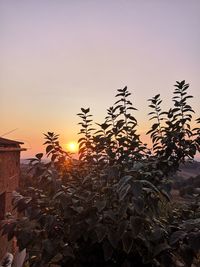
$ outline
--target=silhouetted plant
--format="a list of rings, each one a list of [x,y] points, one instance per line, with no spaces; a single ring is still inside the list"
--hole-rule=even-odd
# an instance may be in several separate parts
[[[89,152],[93,159],[97,163],[98,162],[104,164],[112,165],[117,163],[131,167],[133,162],[141,159],[145,156],[144,152],[146,148],[142,143],[139,136],[136,132],[137,121],[131,113],[132,110],[137,110],[133,106],[131,101],[127,98],[131,95],[126,87],[122,89],[118,89],[118,94],[115,96],[120,99],[115,102],[114,105],[107,110],[107,115],[105,119],[105,122],[101,124],[96,124],[101,128],[91,135],[93,128],[88,130],[88,126],[92,126],[91,120],[88,121],[91,125],[87,125],[87,117],[84,113],[84,111],[89,112],[89,109],[81,109],[83,113],[77,114],[82,118],[83,122],[80,122],[82,128],[80,132],[85,137],[79,139],[80,147],[79,154],[80,152],[80,159],[89,160],[85,156],[86,150],[88,154],[88,144],[89,146]]]
[[[154,109],[150,114],[152,119],[156,120],[149,132],[153,142],[153,153],[142,143],[137,132],[137,121],[132,114],[135,109],[129,99],[130,95],[126,87],[122,89],[118,89],[117,100],[107,111],[107,115],[104,122],[96,124],[98,129],[94,126],[89,109],[82,108],[78,116],[82,118],[79,143],[79,160],[74,159],[61,148],[58,139],[58,135],[48,132],[45,136],[46,152],[51,161],[45,164],[42,160],[43,154],[39,153],[30,162],[33,184],[20,193],[15,193],[13,202],[15,209],[25,214],[22,218],[6,220],[2,226],[3,234],[7,234],[9,239],[16,235],[20,250],[26,248],[29,253],[31,266],[44,266],[55,262],[61,266],[83,267],[118,266],[126,267],[139,266],[181,266],[191,266],[200,250],[200,225],[198,215],[200,203],[196,203],[195,212],[191,213],[192,206],[185,210],[180,207],[173,207],[163,185],[169,182],[169,175],[177,171],[181,162],[188,158],[192,159],[200,147],[199,128],[190,129],[193,110],[187,103],[187,99],[191,97],[187,95],[188,85],[183,81],[176,84],[174,103],[174,107],[167,112],[163,112],[160,107],[161,101],[159,94],[150,99],[150,107]]]
[[[157,121],[152,125],[151,130],[146,134],[150,134],[153,144],[153,156],[155,156],[156,162],[156,168],[163,172],[163,177],[167,177],[171,175],[177,171],[179,167],[180,163],[193,159],[198,149],[199,144],[198,144],[199,135],[198,128],[192,130],[190,124],[192,117],[193,110],[187,102],[188,99],[193,97],[187,94],[187,91],[190,86],[183,81],[181,82],[177,82],[175,86],[174,97],[173,96],[174,107],[170,108],[168,112],[162,111],[160,105],[162,101],[159,94],[153,98],[149,100],[152,103],[148,106],[154,110],[148,114],[152,117],[149,119]]]

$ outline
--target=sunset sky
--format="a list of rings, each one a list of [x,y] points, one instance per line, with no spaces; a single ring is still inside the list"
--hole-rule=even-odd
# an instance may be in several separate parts
[[[163,107],[167,109],[170,107],[174,81],[184,79],[191,84],[189,93],[195,96],[190,102],[199,117],[200,114],[200,0],[194,0],[69,0],[0,0],[0,136],[7,138],[23,141],[28,150],[22,154],[23,158],[29,157],[42,150],[43,137],[42,133],[53,131],[60,134],[62,144],[66,144],[70,141],[78,139],[77,133],[79,129],[77,124],[79,120],[76,115],[82,107],[90,107],[95,121],[101,123],[106,115],[106,109],[114,103],[115,99],[116,89],[127,86],[132,95],[131,99],[134,105],[139,111],[135,112],[139,125],[139,131],[145,139],[145,133],[149,124],[147,114],[149,112],[147,100],[159,92],[164,100]],[[8,134],[4,134],[14,130]]]

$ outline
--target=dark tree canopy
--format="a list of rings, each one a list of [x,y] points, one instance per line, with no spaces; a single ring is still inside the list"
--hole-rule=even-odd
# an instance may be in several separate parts
[[[136,109],[130,100],[130,93],[126,87],[117,90],[116,101],[113,106],[107,109],[107,115],[103,123],[94,123],[89,108],[82,108],[78,115],[80,119],[79,160],[75,160],[70,153],[63,150],[59,143],[59,136],[51,131],[45,134],[46,155],[51,160],[47,163],[43,162],[43,153],[38,153],[35,158],[30,159],[30,178],[28,186],[15,194],[13,202],[14,208],[24,215],[17,219],[9,218],[2,224],[3,234],[7,234],[9,240],[16,235],[20,250],[26,248],[29,253],[31,266],[44,266],[54,262],[62,266],[82,267],[119,266],[125,267],[138,266],[160,266],[169,267],[182,265],[189,266],[196,261],[200,248],[200,221],[199,196],[185,208],[189,213],[184,213],[182,207],[174,207],[170,200],[170,181],[179,168],[180,164],[194,159],[195,154],[200,151],[200,119],[196,119],[196,128],[192,128],[191,124],[194,112],[188,101],[192,96],[188,95],[189,85],[182,81],[175,84],[173,107],[164,112],[161,107],[162,101],[159,94],[149,100],[151,128],[148,132],[152,141],[152,149],[143,143],[137,131]]]

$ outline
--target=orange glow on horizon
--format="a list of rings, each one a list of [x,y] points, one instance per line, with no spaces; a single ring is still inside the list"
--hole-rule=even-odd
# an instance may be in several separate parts
[[[78,143],[74,141],[70,141],[70,142],[66,144],[67,151],[73,153],[77,153],[78,151]]]

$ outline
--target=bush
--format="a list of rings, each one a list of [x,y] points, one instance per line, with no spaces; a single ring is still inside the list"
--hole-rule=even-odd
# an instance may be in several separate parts
[[[149,132],[153,143],[153,149],[149,149],[141,140],[137,132],[137,121],[132,114],[135,109],[129,99],[130,94],[127,87],[118,90],[117,99],[114,105],[107,110],[107,116],[103,124],[97,124],[99,129],[94,129],[90,108],[82,109],[78,115],[81,119],[80,126],[79,152],[80,158],[76,160],[60,146],[57,135],[51,132],[45,134],[46,153],[50,160],[47,164],[42,161],[44,154],[40,153],[30,160],[32,183],[29,187],[15,194],[13,203],[15,208],[24,215],[16,220],[11,218],[3,224],[3,234],[7,234],[9,239],[16,236],[20,250],[26,248],[30,255],[31,266],[43,266],[54,262],[62,266],[82,267],[111,266],[170,266],[178,266],[180,262],[187,266],[191,266],[200,248],[199,240],[200,234],[198,214],[198,205],[187,220],[183,219],[182,208],[173,208],[170,203],[170,177],[179,169],[179,164],[187,160],[192,160],[196,152],[200,150],[200,128],[191,129],[190,125],[193,111],[186,101],[192,97],[187,94],[188,85],[183,81],[176,83],[173,100],[175,105],[167,112],[161,110],[161,101],[159,94],[149,100],[152,110],[149,114],[154,122]]]

